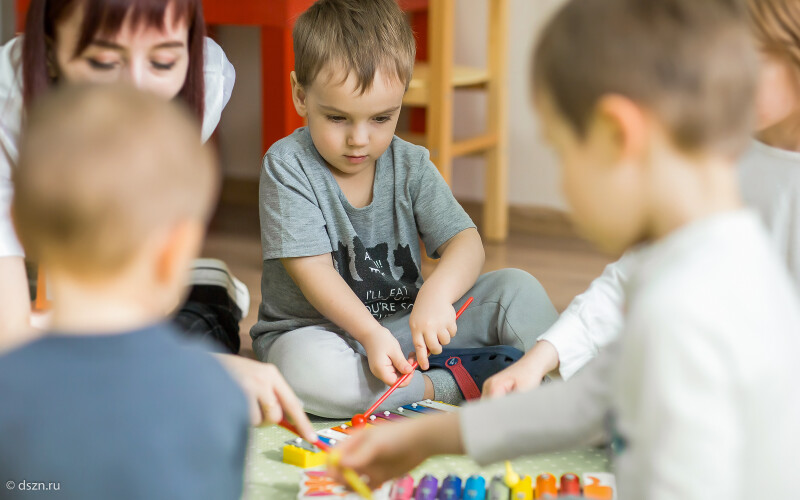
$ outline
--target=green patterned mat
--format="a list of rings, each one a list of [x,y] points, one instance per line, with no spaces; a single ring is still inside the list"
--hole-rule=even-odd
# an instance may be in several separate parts
[[[301,469],[282,463],[282,448],[285,441],[294,437],[291,433],[277,426],[252,429],[247,451],[244,500],[287,500],[297,498]],[[516,472],[534,477],[542,473],[548,472],[558,476],[566,472],[581,474],[585,472],[597,472],[609,470],[609,463],[606,451],[599,449],[584,449],[525,457],[512,461]],[[428,460],[412,473],[416,480],[427,473],[443,478],[450,473],[465,477],[477,473],[489,478],[503,471],[503,463],[494,464],[487,467],[480,467],[472,460],[463,456],[440,456]],[[345,421],[323,421],[313,423],[316,429],[330,428]]]

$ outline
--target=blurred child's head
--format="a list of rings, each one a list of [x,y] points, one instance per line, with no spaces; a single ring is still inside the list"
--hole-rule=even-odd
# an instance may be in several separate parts
[[[14,174],[15,194],[12,210],[18,234],[29,255],[44,266],[52,280],[62,279],[95,287],[108,287],[121,280],[128,280],[140,295],[167,308],[179,300],[190,261],[197,253],[217,190],[218,174],[214,158],[201,143],[200,129],[186,108],[127,87],[111,85],[94,87],[70,86],[40,98],[30,111],[20,144],[20,163]]]
[[[371,166],[388,147],[393,137],[403,97],[411,78],[415,54],[415,41],[406,17],[394,0],[319,0],[297,19],[293,33],[296,70],[291,75],[295,107],[300,115],[307,118],[309,130],[316,148],[335,173],[356,174]]]
[[[534,100],[541,117],[543,132],[560,157],[564,191],[579,229],[605,249],[616,252],[650,237],[648,205],[671,171],[654,167],[671,156],[699,163],[717,160],[732,162],[747,145],[752,128],[757,60],[741,9],[734,0],[573,0],[566,5],[546,27],[534,55],[532,70]],[[683,193],[673,193],[677,200]]]
[[[800,126],[800,2],[793,0],[748,0],[747,5],[751,28],[761,55],[761,67],[757,103],[758,118],[757,129],[761,131],[793,121]],[[794,133],[800,133],[800,128],[795,128]]]

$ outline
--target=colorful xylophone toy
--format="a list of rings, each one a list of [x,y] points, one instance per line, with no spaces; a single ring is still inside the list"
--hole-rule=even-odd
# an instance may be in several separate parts
[[[393,412],[387,411],[377,412],[369,417],[366,425],[378,425],[390,422],[402,421],[408,418],[416,418],[433,413],[457,411],[457,407],[436,401],[426,400],[399,407]],[[285,442],[283,449],[283,462],[303,468],[309,468],[324,465],[327,459],[327,453],[315,446],[300,438],[295,438]],[[350,421],[338,426],[318,431],[318,437],[324,443],[333,446],[349,437],[356,429]]]
[[[462,487],[462,478],[452,475],[448,476],[440,482],[435,476],[425,475],[415,486],[412,476],[406,476],[385,484],[373,493],[373,500],[496,500],[573,499],[616,500],[614,474],[606,473],[584,473],[581,480],[576,474],[568,473],[562,475],[558,484],[555,476],[545,473],[540,475],[534,480],[529,476],[520,477],[515,474],[510,478],[508,473],[504,476],[496,476],[487,482],[484,477],[474,475],[467,478]],[[354,500],[360,497],[329,477],[325,471],[304,471],[297,500],[324,500],[331,499]]]

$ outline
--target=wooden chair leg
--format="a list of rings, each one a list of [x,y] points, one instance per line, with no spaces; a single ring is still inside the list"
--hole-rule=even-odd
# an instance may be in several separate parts
[[[431,158],[448,184],[452,182],[452,149],[453,95],[452,80],[454,49],[455,0],[435,0],[430,3],[429,20],[429,65],[430,69],[429,96],[429,105],[426,116],[426,132],[428,146],[431,152]]]
[[[497,144],[486,153],[486,173],[485,177],[486,189],[484,208],[484,236],[489,241],[505,241],[508,234],[508,154],[507,103],[508,99],[507,80],[507,65],[508,43],[507,38],[508,0],[490,0],[489,5],[489,70],[491,78],[488,88],[488,131],[497,135]]]

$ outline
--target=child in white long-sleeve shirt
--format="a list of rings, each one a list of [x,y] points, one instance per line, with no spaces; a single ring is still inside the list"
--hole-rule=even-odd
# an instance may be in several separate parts
[[[467,453],[481,463],[588,442],[607,426],[619,445],[614,462],[621,499],[791,498],[796,492],[792,469],[800,459],[800,401],[792,396],[800,371],[795,359],[800,346],[800,302],[790,278],[756,213],[742,208],[735,163],[747,145],[755,99],[757,56],[741,12],[734,3],[681,0],[572,0],[546,29],[534,57],[534,96],[548,141],[560,155],[564,188],[576,223],[585,235],[610,252],[632,249],[623,261],[626,304],[621,339],[572,381],[466,406],[462,411],[393,426],[366,430],[343,444],[341,464],[369,477],[372,485],[407,470],[434,453]]]
[[[800,42],[800,3],[790,0],[747,0],[747,7],[751,30],[757,42],[761,58],[756,106],[757,114],[755,139],[738,163],[740,187],[744,203],[757,211],[781,257],[787,265],[796,287],[800,291]],[[483,394],[494,396],[538,386],[544,375],[556,370],[562,378],[569,379],[598,354],[600,350],[619,337],[623,329],[626,283],[637,258],[627,254],[619,260],[609,265],[584,293],[576,297],[534,347],[517,363],[486,381]]]

